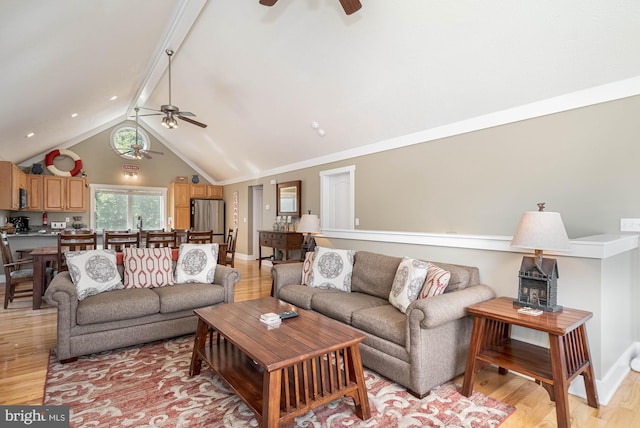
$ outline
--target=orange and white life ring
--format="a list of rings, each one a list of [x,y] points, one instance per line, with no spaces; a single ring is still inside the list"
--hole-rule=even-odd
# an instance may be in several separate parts
[[[64,149],[60,150],[56,149],[48,153],[45,158],[45,163],[48,170],[53,174],[59,176],[76,176],[81,172],[82,168],[82,162],[79,156],[75,153],[69,150]],[[53,159],[59,156],[65,156],[69,157],[74,160],[75,164],[74,168],[70,171],[61,171],[54,166]]]

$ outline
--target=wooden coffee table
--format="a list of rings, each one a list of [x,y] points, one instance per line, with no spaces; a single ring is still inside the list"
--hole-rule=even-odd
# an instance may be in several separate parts
[[[219,305],[195,310],[198,322],[190,370],[192,376],[200,373],[202,361],[206,362],[254,412],[261,427],[276,427],[314,408],[344,396],[353,398],[357,415],[364,420],[371,418],[361,358],[358,344],[364,340],[364,335],[345,325],[316,313],[295,308],[291,305],[271,297]],[[298,317],[285,320],[277,327],[270,327],[259,321],[261,313],[274,312],[278,313],[293,309],[298,311]],[[210,328],[221,335],[221,340],[211,340],[207,343]]]

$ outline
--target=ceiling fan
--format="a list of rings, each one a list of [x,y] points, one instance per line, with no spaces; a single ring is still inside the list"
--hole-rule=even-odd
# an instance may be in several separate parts
[[[159,110],[143,107],[141,108],[158,112],[159,113],[146,114],[140,116],[164,115],[161,124],[170,129],[177,128],[178,125],[176,119],[177,118],[206,129],[207,125],[190,118],[188,117],[196,117],[192,112],[180,111],[179,107],[175,106],[171,104],[171,58],[175,52],[169,48],[165,52],[168,56],[169,62],[168,70],[169,90],[169,103],[161,106]]]
[[[129,146],[129,150],[120,153],[123,155],[127,155],[132,157],[136,159],[142,159],[143,157],[147,159],[152,159],[151,154],[164,155],[163,152],[148,150],[145,149],[143,144],[139,142],[138,121],[138,117],[139,107],[135,107],[136,116],[135,117],[136,124],[135,133],[135,138],[134,143]]]
[[[359,10],[362,6],[359,0],[339,0],[346,14],[350,15],[354,13]],[[273,6],[278,0],[260,0],[259,3],[266,6]]]

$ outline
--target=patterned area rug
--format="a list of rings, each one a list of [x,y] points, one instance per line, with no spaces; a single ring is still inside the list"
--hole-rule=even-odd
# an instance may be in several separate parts
[[[44,405],[70,405],[71,427],[257,427],[257,422],[253,414],[228,386],[203,364],[202,374],[192,377],[188,374],[193,343],[193,335],[175,339],[90,355],[68,364],[60,364],[51,356],[45,387]],[[516,409],[477,392],[468,398],[458,393],[459,387],[451,383],[443,385],[421,400],[409,394],[404,388],[369,370],[365,372],[372,417],[364,422],[354,414],[353,400],[346,398],[336,400],[295,419],[295,427],[311,427],[497,427]]]

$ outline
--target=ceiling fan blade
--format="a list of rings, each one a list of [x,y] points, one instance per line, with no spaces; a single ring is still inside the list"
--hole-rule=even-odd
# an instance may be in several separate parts
[[[162,152],[150,150],[143,150],[145,151],[141,151],[144,152],[154,154],[160,155],[164,155],[164,153]]]
[[[150,155],[145,151],[139,151],[139,154],[148,159],[152,159],[152,156]]]
[[[187,117],[185,117],[180,114],[176,115],[178,118],[187,122],[206,129],[207,125],[189,118]]]
[[[195,117],[195,114],[191,113],[192,112],[187,112],[179,111],[177,114],[184,116]]]
[[[340,2],[344,10],[347,15],[350,15],[354,13],[359,10],[362,6],[362,5],[359,0],[340,0]]]
[[[277,1],[278,0],[261,0],[258,2],[262,5],[269,6],[273,6]]]

